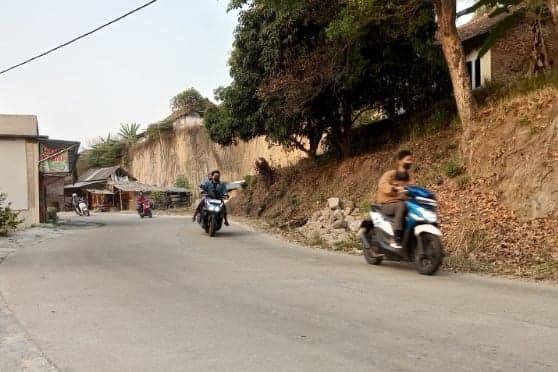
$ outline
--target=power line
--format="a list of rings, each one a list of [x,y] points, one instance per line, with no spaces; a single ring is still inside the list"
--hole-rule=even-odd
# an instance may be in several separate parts
[[[40,54],[26,60],[22,62],[0,71],[0,75],[1,75],[29,63],[45,56],[80,40],[86,37],[123,19],[159,1],[160,0],[153,0],[117,18],[94,29],[58,46]]]

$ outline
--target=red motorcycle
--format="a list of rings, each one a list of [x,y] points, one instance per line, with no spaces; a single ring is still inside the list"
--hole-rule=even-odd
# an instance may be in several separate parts
[[[141,219],[142,218],[147,217],[152,218],[152,213],[151,209],[152,209],[151,203],[146,197],[142,202],[138,203],[138,213]]]

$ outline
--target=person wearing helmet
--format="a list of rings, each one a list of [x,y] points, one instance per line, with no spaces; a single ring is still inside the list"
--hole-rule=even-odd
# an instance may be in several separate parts
[[[78,193],[73,193],[72,196],[71,202],[73,207],[76,212],[76,213],[80,214],[81,212],[79,209],[79,203],[80,199],[77,194]]]

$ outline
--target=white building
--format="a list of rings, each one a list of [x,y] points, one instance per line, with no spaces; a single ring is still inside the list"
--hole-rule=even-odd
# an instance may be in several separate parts
[[[35,224],[39,223],[39,173],[38,166],[39,158],[38,135],[38,124],[37,117],[32,115],[0,115],[0,192],[7,194],[7,199],[11,204],[12,209],[20,211],[20,217],[25,219],[24,226]]]

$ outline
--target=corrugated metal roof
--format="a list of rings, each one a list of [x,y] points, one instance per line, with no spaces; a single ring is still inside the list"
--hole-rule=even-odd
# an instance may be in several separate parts
[[[190,193],[191,191],[185,188],[175,187],[168,187],[164,189],[166,192],[175,193]]]
[[[123,173],[128,174],[126,171],[119,166],[112,166],[114,167],[100,168],[94,168],[90,169],[80,176],[78,180],[79,182],[83,182],[107,180],[116,172],[119,170]]]
[[[122,191],[129,192],[151,192],[158,191],[162,192],[179,193],[189,193],[190,191],[184,188],[172,187],[158,187],[145,184],[135,181],[128,181],[126,182],[120,182],[114,183],[114,187]]]
[[[63,188],[68,189],[72,189],[81,188],[95,184],[102,183],[99,181],[90,181],[88,182],[78,182],[74,184],[67,185]]]
[[[86,189],[86,191],[93,194],[108,195],[114,195],[114,193],[108,190],[90,189]]]

